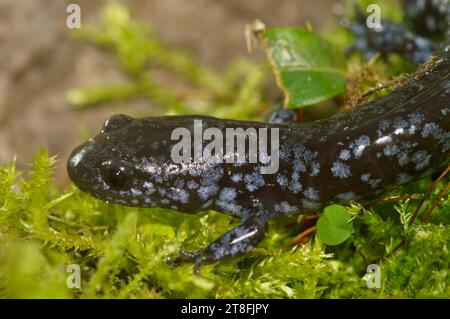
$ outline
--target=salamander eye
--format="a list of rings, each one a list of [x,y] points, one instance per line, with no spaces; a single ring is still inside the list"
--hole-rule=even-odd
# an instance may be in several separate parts
[[[131,184],[133,179],[133,168],[127,163],[123,161],[117,161],[119,162],[111,161],[107,161],[102,164],[102,169],[104,181],[111,187],[115,189],[121,189],[125,188]]]
[[[134,120],[133,118],[123,114],[112,115],[109,119],[108,118],[105,122],[101,131],[101,133],[109,132],[124,127],[130,123]]]

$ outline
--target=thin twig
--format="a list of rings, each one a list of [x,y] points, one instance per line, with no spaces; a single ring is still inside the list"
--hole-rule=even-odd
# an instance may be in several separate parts
[[[442,198],[450,189],[450,182],[444,189],[441,193],[440,193],[431,206],[425,215],[425,216],[422,221],[422,224],[426,223],[432,212],[437,206]]]
[[[397,246],[381,259],[382,261],[386,261],[389,258],[396,252],[406,243],[406,239],[403,239]]]
[[[315,225],[308,228],[299,234],[290,241],[283,246],[285,248],[300,243],[301,240],[308,235],[316,231],[316,227]]]
[[[423,198],[423,194],[409,194],[407,195],[403,195],[395,197],[393,197],[381,200],[367,205],[367,208],[371,208],[377,206],[386,204],[400,201],[410,199],[421,199]]]
[[[394,86],[399,84],[404,85],[408,84],[414,80],[416,80],[425,74],[430,68],[434,63],[434,59],[430,59],[430,61],[426,64],[421,66],[416,73],[410,74],[403,77],[399,77],[389,81],[384,84],[380,84],[364,92],[357,100],[357,104],[364,102],[369,96],[380,91]]]
[[[429,186],[425,193],[425,195],[428,195],[432,191],[436,184],[446,176],[450,170],[450,164],[443,173]],[[424,197],[419,204],[416,209],[412,216],[410,221],[409,222],[409,226],[411,226],[417,217],[418,214],[425,202],[426,198],[426,196],[424,196]]]

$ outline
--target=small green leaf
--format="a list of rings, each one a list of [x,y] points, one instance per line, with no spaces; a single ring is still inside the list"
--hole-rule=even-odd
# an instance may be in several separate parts
[[[277,80],[278,86],[285,92],[285,107],[292,108],[298,108],[313,105],[329,99],[344,92],[346,85],[345,74],[346,64],[344,55],[335,48],[328,42],[314,33],[307,30],[296,28],[275,28],[264,31],[263,38],[267,53]]]
[[[317,222],[317,233],[319,237],[322,242],[328,245],[337,245],[342,243],[349,238],[353,231],[353,225],[351,220],[351,216],[348,214],[347,210],[344,206],[338,205],[333,205],[326,207]]]

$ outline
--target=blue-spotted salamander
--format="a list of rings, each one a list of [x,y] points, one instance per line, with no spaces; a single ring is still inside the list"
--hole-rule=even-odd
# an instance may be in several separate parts
[[[76,186],[100,199],[128,206],[169,208],[188,213],[193,213],[213,209],[241,219],[241,224],[223,235],[203,250],[191,253],[183,252],[182,257],[194,261],[197,272],[201,264],[214,262],[250,251],[263,239],[267,231],[269,218],[318,211],[331,203],[346,203],[356,200],[364,200],[425,175],[449,163],[450,155],[450,37],[447,37],[438,53],[431,60],[428,66],[415,74],[414,79],[377,99],[363,104],[346,113],[340,113],[330,118],[303,124],[282,124],[229,120],[203,116],[171,116],[136,119],[125,115],[115,115],[106,121],[100,133],[74,150],[67,162],[68,174]],[[186,128],[193,134],[194,120],[202,120],[203,128],[217,128],[223,132],[228,128],[279,128],[279,170],[274,174],[260,174],[261,163],[203,163],[196,161],[178,163],[172,162],[171,149],[178,141],[170,139],[174,128]]]

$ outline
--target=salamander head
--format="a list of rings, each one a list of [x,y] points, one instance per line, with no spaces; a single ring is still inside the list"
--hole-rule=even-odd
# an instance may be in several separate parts
[[[218,190],[217,184],[223,173],[219,167],[196,162],[184,163],[175,163],[171,157],[171,148],[177,141],[171,141],[171,134],[174,128],[189,124],[176,117],[158,117],[139,120],[123,115],[115,115],[106,121],[100,134],[74,149],[67,162],[67,170],[70,178],[76,186],[100,199],[128,206],[151,207],[156,206],[182,210],[188,212],[199,211],[206,207]]]

